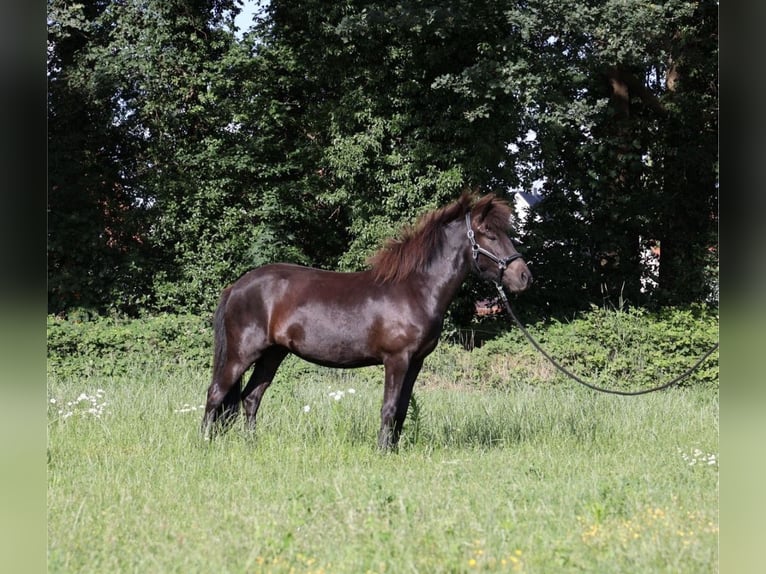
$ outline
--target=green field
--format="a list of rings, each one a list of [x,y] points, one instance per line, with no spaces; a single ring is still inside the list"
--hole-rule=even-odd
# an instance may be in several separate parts
[[[382,393],[381,368],[337,372],[289,359],[264,400],[255,437],[238,427],[209,443],[197,434],[209,371],[178,357],[124,364],[110,372],[105,363],[76,372],[49,365],[48,406],[48,559],[50,572],[325,572],[330,573],[399,572],[718,572],[718,394],[711,385],[692,385],[638,398],[601,395],[564,382],[528,384],[515,379],[501,385],[489,375],[506,378],[509,365],[498,360],[473,369],[479,355],[443,343],[429,359],[420,377],[399,452],[383,455],[375,449]]]

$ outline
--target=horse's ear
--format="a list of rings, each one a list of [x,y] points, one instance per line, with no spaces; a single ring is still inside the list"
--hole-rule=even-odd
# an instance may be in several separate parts
[[[482,222],[486,219],[493,207],[493,202],[490,198],[490,200],[486,202],[486,204],[482,210],[480,217]]]
[[[486,232],[486,226],[485,222],[490,212],[492,211],[493,205],[492,197],[487,196],[478,203],[485,203],[481,207],[478,219],[478,226],[480,230]]]

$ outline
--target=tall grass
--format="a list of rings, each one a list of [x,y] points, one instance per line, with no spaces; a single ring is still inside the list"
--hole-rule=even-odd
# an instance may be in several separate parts
[[[266,394],[254,436],[238,426],[210,443],[201,440],[198,430],[209,370],[159,357],[151,362],[124,362],[120,369],[82,373],[54,368],[49,370],[48,447],[49,571],[54,572],[393,572],[717,572],[718,393],[708,386],[693,386],[636,398],[599,395],[567,384],[485,383],[475,377],[492,370],[473,368],[474,356],[456,347],[444,346],[426,362],[398,453],[381,455],[375,446],[382,392],[380,368],[345,371],[327,370],[289,359]]]

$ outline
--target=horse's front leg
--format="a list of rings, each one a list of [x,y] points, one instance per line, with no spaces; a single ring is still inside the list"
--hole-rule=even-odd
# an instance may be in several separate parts
[[[419,360],[408,361],[404,359],[395,359],[385,363],[385,380],[384,397],[381,412],[381,425],[378,438],[378,445],[381,450],[393,450],[398,444],[409,405],[415,380],[420,371],[423,361]]]

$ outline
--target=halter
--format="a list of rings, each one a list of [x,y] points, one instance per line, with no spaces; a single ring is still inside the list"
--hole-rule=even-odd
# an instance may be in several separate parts
[[[506,257],[502,258],[481,247],[475,240],[475,234],[471,226],[470,212],[466,212],[465,218],[467,230],[467,236],[471,244],[473,261],[479,271],[478,260],[479,254],[484,255],[490,259],[498,265],[499,275],[499,279],[501,279],[505,270],[512,261],[523,257],[519,252]]]

